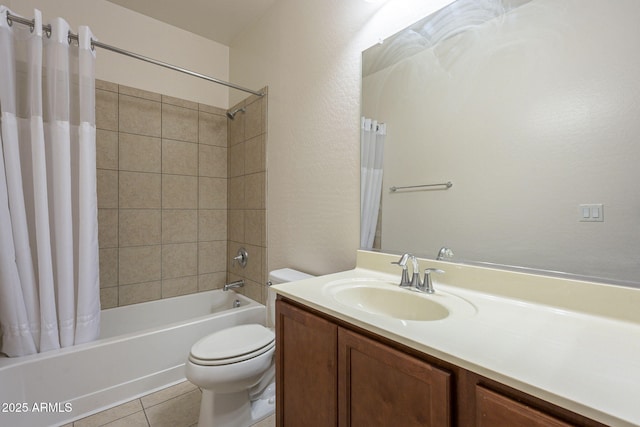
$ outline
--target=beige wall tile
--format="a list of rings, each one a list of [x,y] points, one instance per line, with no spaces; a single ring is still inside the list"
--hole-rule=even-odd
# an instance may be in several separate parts
[[[245,174],[245,156],[246,152],[245,147],[245,143],[243,142],[229,147],[228,152],[228,175],[231,179],[231,177],[237,177]]]
[[[162,141],[162,172],[166,174],[173,174],[198,176],[198,144],[164,139]]]
[[[245,114],[239,111],[235,116],[234,120],[227,119],[227,123],[228,141],[229,146],[232,146],[245,140],[244,134]],[[236,108],[232,108],[231,110]]]
[[[227,209],[227,179],[201,177],[198,182],[199,187],[198,191],[199,203],[199,209]]]
[[[155,245],[153,246],[144,246],[119,248],[119,281],[120,285],[161,280],[161,245]]]
[[[119,85],[119,93],[123,95],[127,95],[139,98],[141,98],[153,101],[160,102],[162,98],[160,94],[153,92],[148,91],[127,86]]]
[[[199,144],[199,148],[198,159],[199,163],[198,172],[199,176],[227,178],[227,148],[201,144]]]
[[[172,175],[163,174],[162,177],[162,207],[166,209],[194,209],[198,208],[198,178],[194,176]]]
[[[245,176],[238,177],[228,178],[228,209],[245,209]]]
[[[249,244],[259,246],[265,246],[264,238],[265,222],[265,210],[246,210],[244,217],[245,221],[244,223],[245,235],[243,241]]]
[[[102,209],[98,209],[98,230],[99,248],[111,248],[118,247],[118,209]]]
[[[198,290],[199,292],[211,290],[218,289],[222,288],[226,283],[227,274],[225,270],[220,272],[203,274],[198,275]]]
[[[96,100],[95,98],[96,106],[96,128],[105,130],[116,131],[118,130],[118,94],[113,92],[102,90],[96,90]]]
[[[195,243],[181,243],[179,244],[167,244],[162,246],[162,279],[196,275],[198,274],[198,245]]]
[[[204,104],[198,104],[198,107],[199,111],[207,113],[213,114],[224,117],[226,113],[227,110],[222,108]]]
[[[245,176],[245,198],[244,205],[246,209],[265,209],[265,172],[260,173],[251,174]]]
[[[143,302],[157,300],[161,298],[161,281],[155,281],[153,282],[138,283],[127,285],[123,285],[119,286],[119,306],[128,305]]]
[[[109,91],[118,93],[118,85],[115,83],[109,82],[104,80],[96,79],[95,82],[95,88],[97,89]]]
[[[208,273],[221,272],[226,270],[226,261],[227,245],[226,241],[213,241],[211,242],[200,242],[198,245],[198,274],[204,274]]]
[[[118,285],[118,258],[119,248],[99,248],[100,288],[116,286]]]
[[[196,242],[198,238],[198,210],[184,210],[164,209],[162,212],[162,243],[175,243]]]
[[[262,172],[266,170],[265,157],[265,135],[263,134],[244,142],[245,152],[245,173],[250,174],[258,172]]]
[[[259,135],[264,133],[265,131],[262,119],[262,108],[263,100],[262,98],[251,103],[246,106],[245,121],[245,133],[244,138],[247,140],[255,137]]]
[[[245,279],[245,286],[238,291],[248,297],[263,304],[265,300],[263,292],[265,286],[254,281]]]
[[[227,240],[227,210],[207,210],[201,209],[198,213],[198,241]]]
[[[227,231],[228,235],[228,239],[237,242],[244,242],[245,238],[245,210],[237,209],[228,210]]]
[[[97,169],[97,186],[98,208],[118,208],[118,172],[113,170]]]
[[[179,278],[165,279],[162,280],[162,298],[166,298],[194,293],[198,291],[198,276],[194,276],[180,277]]]
[[[163,138],[192,142],[198,142],[198,111],[190,109],[167,104],[162,104],[162,134]]]
[[[194,110],[199,110],[199,105],[198,103],[186,100],[165,95],[162,95],[162,101],[163,103]]]
[[[211,114],[201,111],[199,114],[199,143],[204,144],[226,147],[228,145],[227,140],[227,120],[224,110],[221,115]]]
[[[245,244],[244,246],[247,251],[250,255],[249,261],[246,266],[240,274],[249,279],[250,280],[260,283],[264,283],[266,280],[263,276],[263,248],[251,245]]]
[[[120,247],[161,244],[161,213],[160,209],[119,209],[119,239]]]
[[[110,131],[101,129],[97,129],[96,134],[96,167],[99,169],[109,169],[118,170],[118,133],[115,131]]]
[[[146,409],[146,413],[151,427],[163,427],[190,426],[198,422],[201,396],[201,391],[197,389]]]
[[[101,309],[113,308],[118,306],[118,288],[116,285],[115,287],[101,288],[100,291],[100,303]]]
[[[145,99],[120,94],[119,99],[119,128],[120,132],[157,137],[160,137],[162,128],[161,121],[161,103]]]
[[[120,170],[129,171],[148,172],[161,173],[161,142],[160,138],[125,133],[121,132],[120,137],[119,152],[120,161],[119,166]]]
[[[160,208],[161,196],[161,175],[152,173],[126,172],[122,171],[119,174],[119,208]]]

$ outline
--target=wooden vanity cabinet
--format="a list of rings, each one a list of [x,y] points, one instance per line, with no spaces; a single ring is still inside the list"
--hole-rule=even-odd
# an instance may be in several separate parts
[[[421,426],[444,427],[450,426],[507,427],[563,427],[570,426],[607,427],[602,424],[459,367],[403,346],[298,304],[281,298],[276,301],[276,373],[277,380],[276,425],[282,427],[294,426],[319,427]]]
[[[338,410],[340,427],[355,426],[451,426],[451,374],[430,364],[347,329],[340,327],[338,331]]]
[[[329,427],[337,425],[338,367],[337,360],[338,328],[336,324],[318,316],[312,314],[277,299],[276,304],[276,370],[277,374],[276,391],[276,417],[278,426],[289,427],[307,426],[312,427]]]

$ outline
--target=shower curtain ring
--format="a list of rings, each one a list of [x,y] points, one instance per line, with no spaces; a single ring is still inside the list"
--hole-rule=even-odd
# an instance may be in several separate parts
[[[8,10],[6,13],[6,20],[10,28],[13,24],[13,20],[11,19],[11,15]]]

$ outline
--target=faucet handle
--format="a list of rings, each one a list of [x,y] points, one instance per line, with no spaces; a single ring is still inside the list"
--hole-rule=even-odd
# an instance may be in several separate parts
[[[412,285],[409,280],[408,273],[407,263],[409,259],[412,255],[405,252],[398,261],[390,263],[398,265],[402,268],[402,273],[401,280],[399,286],[402,287],[408,287]]]
[[[424,278],[422,286],[419,290],[426,293],[433,294],[435,291],[433,287],[431,275],[431,273],[444,273],[445,271],[435,268],[426,268],[424,271]]]

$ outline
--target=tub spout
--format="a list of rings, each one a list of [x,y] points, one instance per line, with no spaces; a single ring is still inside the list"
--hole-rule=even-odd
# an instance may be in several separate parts
[[[223,287],[223,291],[228,291],[229,289],[243,287],[245,283],[244,284],[244,280],[239,280],[224,285]]]

